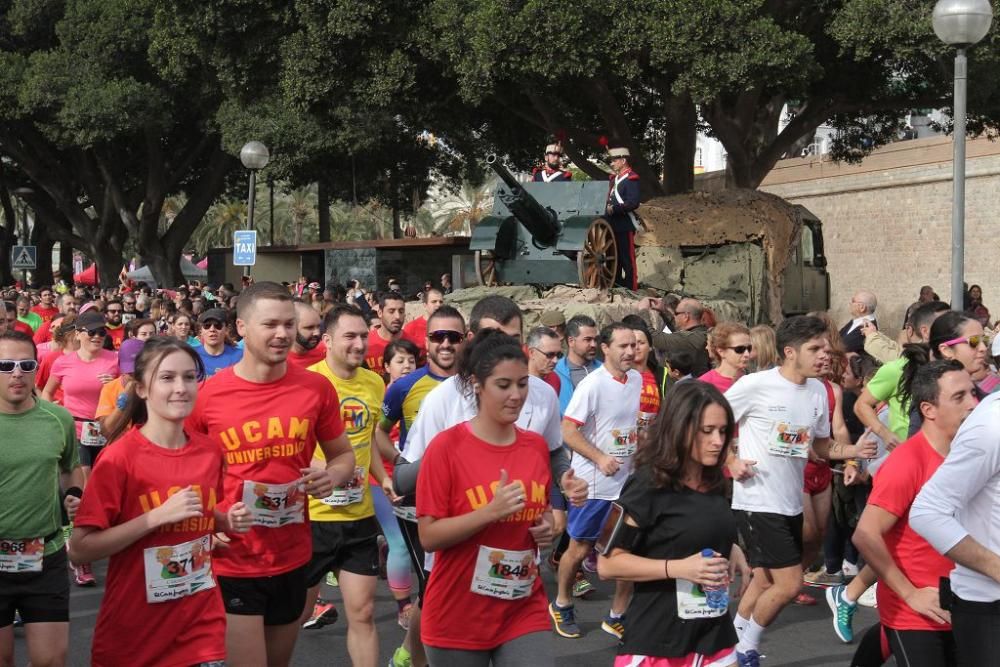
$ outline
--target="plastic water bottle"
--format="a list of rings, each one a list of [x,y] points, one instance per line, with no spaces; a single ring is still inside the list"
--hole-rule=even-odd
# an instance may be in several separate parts
[[[706,595],[706,602],[709,608],[715,610],[726,610],[729,604],[728,575],[723,582],[714,586],[701,586]],[[711,558],[715,557],[715,551],[709,548],[704,548],[700,554],[705,558]]]

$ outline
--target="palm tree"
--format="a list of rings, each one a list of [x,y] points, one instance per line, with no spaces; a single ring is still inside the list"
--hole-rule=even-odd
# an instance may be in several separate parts
[[[193,235],[190,243],[197,255],[202,256],[206,254],[209,248],[232,246],[233,231],[243,228],[247,214],[246,202],[230,200],[220,200],[211,207]]]
[[[433,184],[428,191],[428,197],[420,211],[426,211],[430,216],[417,214],[414,221],[421,236],[457,235],[469,235],[473,227],[491,210],[497,179],[491,179],[482,184],[477,185],[464,181],[457,191],[451,190],[439,183]]]

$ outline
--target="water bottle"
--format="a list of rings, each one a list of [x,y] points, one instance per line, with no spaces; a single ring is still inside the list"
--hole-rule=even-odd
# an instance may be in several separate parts
[[[729,604],[728,579],[728,575],[723,582],[714,586],[701,586],[706,595],[706,602],[709,608],[715,610],[726,610]],[[715,551],[709,548],[704,548],[701,553],[702,557],[709,558],[715,557]]]

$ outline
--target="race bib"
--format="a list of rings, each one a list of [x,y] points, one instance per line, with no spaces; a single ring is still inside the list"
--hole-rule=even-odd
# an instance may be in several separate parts
[[[631,457],[635,454],[637,446],[637,430],[633,428],[631,429],[613,429],[608,433],[600,447],[603,452],[615,458],[622,459]]]
[[[15,573],[42,572],[44,549],[44,538],[15,539],[8,539],[0,538],[0,573]]]
[[[101,433],[100,424],[95,421],[81,421],[80,444],[92,447],[102,447],[106,444],[106,440]]]
[[[769,435],[767,448],[769,455],[784,456],[804,459],[808,457],[808,451],[812,442],[812,435],[810,427],[793,425],[782,421],[774,421]]]
[[[148,603],[157,603],[177,599],[216,587],[211,568],[211,537],[207,535],[192,541],[172,546],[162,546],[146,548],[143,553],[144,560],[146,596]]]
[[[285,484],[268,484],[245,480],[243,490],[242,500],[250,510],[253,518],[253,525],[265,527],[280,527],[288,524],[304,522],[305,493],[303,484],[298,481]]]
[[[471,592],[500,599],[509,600],[521,599],[530,595],[538,572],[536,551],[513,551],[494,548],[480,545],[471,586]]]
[[[322,499],[322,503],[329,506],[339,507],[346,506],[362,502],[367,484],[367,475],[364,467],[356,467],[354,477],[347,485],[340,487],[335,487],[329,496]]]
[[[676,579],[676,599],[678,614],[681,619],[699,619],[720,617],[728,613],[728,606],[714,608],[709,605],[708,597],[699,584],[683,579]]]
[[[394,505],[392,509],[396,517],[412,523],[416,523],[417,519],[415,507],[411,506],[398,506]]]

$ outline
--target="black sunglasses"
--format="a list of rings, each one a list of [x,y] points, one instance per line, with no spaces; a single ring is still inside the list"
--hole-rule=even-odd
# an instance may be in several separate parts
[[[438,330],[428,333],[428,339],[432,342],[439,344],[446,340],[452,344],[457,344],[463,340],[464,336],[459,332],[451,330]]]
[[[89,337],[104,337],[107,333],[107,329],[104,327],[97,327],[99,328],[91,329],[81,328],[77,331],[86,332]]]
[[[530,348],[536,351],[543,355],[549,360],[560,359],[564,356],[562,351],[548,352],[544,352],[538,348]]]
[[[744,345],[734,346],[727,348],[741,355],[748,352],[752,352],[753,347],[751,343],[751,345]]]
[[[0,373],[4,373],[6,374],[13,373],[16,367],[24,373],[30,373],[35,371],[38,366],[38,362],[33,359],[26,359],[22,360],[0,360]]]
[[[216,329],[221,331],[225,329],[225,325],[222,323],[215,320],[207,320],[201,324],[202,330],[207,330]]]

